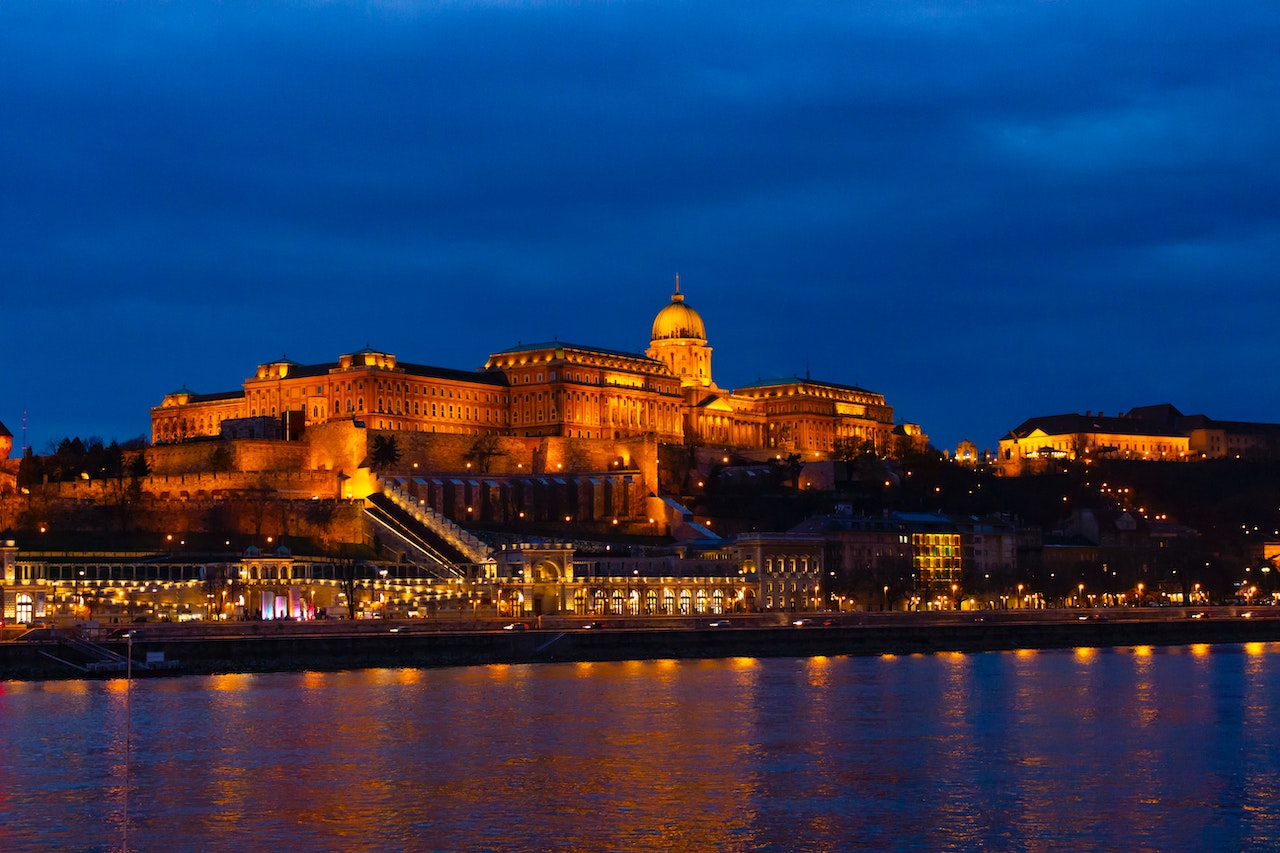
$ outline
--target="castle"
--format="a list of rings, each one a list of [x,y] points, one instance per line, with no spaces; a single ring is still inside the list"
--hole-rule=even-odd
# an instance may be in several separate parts
[[[401,362],[394,354],[368,348],[341,356],[335,363],[304,365],[284,359],[259,365],[240,390],[200,395],[184,387],[169,394],[151,412],[153,445],[164,446],[209,437],[298,439],[315,426],[354,421],[372,430],[399,433],[622,441],[645,438],[661,444],[713,445],[726,448],[821,455],[846,442],[887,453],[896,433],[923,447],[925,436],[915,425],[894,426],[893,411],[882,395],[860,388],[792,376],[731,390],[720,389],[712,379],[711,352],[702,316],[686,302],[677,278],[675,293],[653,320],[649,348],[642,354],[558,342],[518,346],[491,354],[480,370],[466,371]]]

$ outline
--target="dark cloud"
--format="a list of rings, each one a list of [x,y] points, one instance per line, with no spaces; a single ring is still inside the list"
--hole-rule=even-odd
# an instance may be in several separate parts
[[[1,249],[8,318],[23,357],[0,381],[0,419],[17,422],[26,408],[40,440],[71,432],[131,436],[147,429],[147,409],[175,386],[227,390],[268,357],[321,361],[372,342],[417,362],[476,368],[493,349],[551,337],[639,350],[677,272],[708,324],[722,386],[798,372],[875,389],[947,447],[966,437],[987,445],[1030,415],[1164,402],[1222,417],[1280,421],[1280,406],[1258,392],[1277,368],[1269,333],[1280,239],[1279,19],[1270,4],[1112,3],[873,3],[623,3],[556,5],[503,3],[95,6],[25,3],[0,7]]]

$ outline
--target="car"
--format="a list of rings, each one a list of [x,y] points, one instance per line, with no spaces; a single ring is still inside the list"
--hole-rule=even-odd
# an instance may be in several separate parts
[[[1205,617],[1205,613],[1200,611],[1189,614],[1189,618],[1194,619],[1201,619]]]
[[[709,627],[713,628],[728,627],[731,625],[730,620],[717,620],[709,623]]]
[[[1252,611],[1246,611],[1239,614],[1241,618],[1245,618],[1248,619],[1253,617],[1254,615]]]
[[[508,624],[503,626],[503,630],[516,631],[523,631],[528,629],[529,627],[528,623],[520,622]]]
[[[798,627],[803,627],[813,625],[814,623],[812,619],[805,619],[797,619],[792,622],[792,625]]]
[[[597,621],[593,621],[585,624],[581,627],[584,629],[599,629],[603,627],[602,623]]]

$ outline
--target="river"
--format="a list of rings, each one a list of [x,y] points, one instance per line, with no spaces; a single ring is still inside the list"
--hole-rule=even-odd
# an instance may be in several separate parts
[[[209,676],[110,682],[0,682],[0,847],[6,850],[751,851],[1273,850],[1280,840],[1280,644],[1032,651],[895,657],[653,661]]]

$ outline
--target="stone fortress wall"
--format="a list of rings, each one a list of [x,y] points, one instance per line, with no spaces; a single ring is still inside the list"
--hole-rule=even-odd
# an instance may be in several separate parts
[[[156,446],[144,451],[152,474],[139,480],[141,517],[164,515],[158,505],[171,501],[197,521],[152,519],[159,529],[206,529],[201,519],[218,502],[250,507],[224,511],[233,516],[262,514],[251,505],[265,501],[359,501],[378,489],[371,459],[377,438],[395,439],[400,462],[377,472],[380,476],[420,482],[408,490],[454,521],[510,522],[518,518],[561,521],[566,514],[578,521],[650,528],[648,498],[657,491],[658,445],[652,437],[617,440],[556,437],[477,436],[370,430],[352,421],[314,425],[297,441],[253,439],[206,440]],[[42,491],[47,498],[104,506],[120,504],[128,478],[51,483]],[[304,506],[286,512],[292,518],[307,518],[315,514]],[[287,520],[271,525],[284,531],[289,526]],[[239,520],[232,527],[245,528]]]

